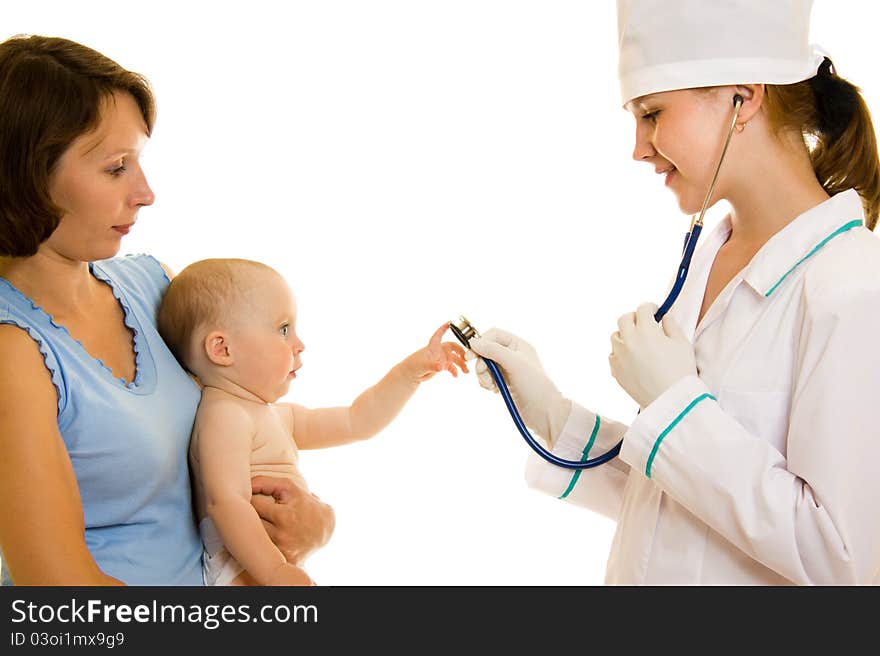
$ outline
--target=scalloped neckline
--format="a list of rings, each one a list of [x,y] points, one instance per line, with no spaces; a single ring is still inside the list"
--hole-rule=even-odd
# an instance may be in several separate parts
[[[108,374],[113,381],[132,391],[141,391],[143,373],[143,369],[141,357],[142,347],[149,348],[146,342],[141,343],[142,335],[142,330],[122,291],[104,270],[94,262],[88,263],[90,273],[96,280],[107,285],[123,313],[123,324],[132,334],[131,346],[135,361],[135,368],[134,379],[130,382],[114,373],[110,367],[105,364],[103,360],[92,355],[80,340],[74,337],[64,325],[56,322],[53,315],[36,303],[33,299],[26,295],[6,278],[0,278],[6,284],[35,310],[46,318],[51,326],[65,335],[80,348],[87,358]]]

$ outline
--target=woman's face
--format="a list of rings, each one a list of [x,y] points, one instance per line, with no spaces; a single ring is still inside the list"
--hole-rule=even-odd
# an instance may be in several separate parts
[[[63,211],[58,227],[40,248],[70,260],[91,261],[112,257],[118,253],[122,238],[134,227],[140,207],[153,204],[154,195],[147,182],[139,160],[141,152],[148,139],[142,115],[133,97],[128,93],[116,92],[102,104],[100,121],[96,129],[75,139],[60,158],[50,179],[49,192],[51,198]]]
[[[701,90],[688,89],[646,95],[627,104],[627,108],[636,118],[636,134],[633,159],[651,164],[656,173],[663,175],[665,184],[676,196],[680,209],[689,215],[699,212],[715,171],[732,115],[733,108],[732,95],[728,104],[724,87]],[[719,180],[709,206],[725,195],[722,176]]]

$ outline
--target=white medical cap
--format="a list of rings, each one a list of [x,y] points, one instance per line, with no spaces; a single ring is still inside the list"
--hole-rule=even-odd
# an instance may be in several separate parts
[[[623,104],[646,94],[679,89],[748,83],[789,84],[811,78],[815,75],[825,55],[821,49],[808,43],[812,0],[618,0],[619,74]]]

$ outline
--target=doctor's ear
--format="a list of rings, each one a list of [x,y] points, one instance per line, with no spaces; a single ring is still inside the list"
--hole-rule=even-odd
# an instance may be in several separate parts
[[[222,331],[213,331],[205,337],[203,345],[208,359],[214,364],[221,366],[227,366],[232,365],[234,361],[230,350],[228,337]]]
[[[765,96],[765,85],[761,84],[749,84],[747,85],[738,85],[733,88],[733,94],[732,98],[734,102],[737,95],[743,100],[737,120],[738,131],[742,131],[740,126],[743,126],[756,117],[762,107]]]

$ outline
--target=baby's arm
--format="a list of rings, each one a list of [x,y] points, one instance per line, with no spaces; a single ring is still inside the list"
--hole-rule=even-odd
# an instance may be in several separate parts
[[[199,464],[198,471],[205,493],[208,514],[213,521],[227,549],[259,585],[311,585],[312,581],[302,569],[287,562],[283,554],[272,542],[262,524],[260,517],[250,502],[251,492],[250,459],[255,428],[252,418],[234,402],[216,401],[207,406],[202,405],[199,410],[197,453]]]
[[[393,367],[382,380],[362,393],[349,407],[311,409],[288,403],[292,413],[297,446],[301,449],[313,449],[339,445],[372,437],[392,421],[415,392],[420,383],[432,377],[439,371],[446,370],[456,376],[459,370],[468,371],[464,358],[465,350],[456,343],[440,341],[448,326],[447,322],[435,332],[427,346],[415,352]]]

